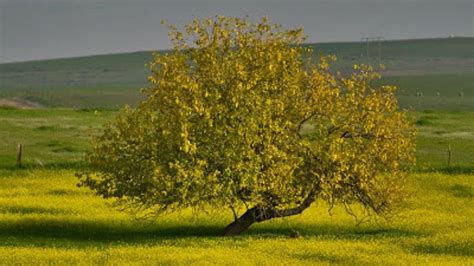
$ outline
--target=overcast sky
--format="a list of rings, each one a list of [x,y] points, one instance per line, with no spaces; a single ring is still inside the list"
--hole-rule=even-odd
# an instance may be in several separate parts
[[[267,14],[274,21],[286,27],[303,27],[311,42],[350,41],[360,41],[361,37],[370,36],[383,36],[387,39],[396,39],[446,37],[450,35],[474,36],[473,14],[474,10],[474,0],[300,0],[188,0],[127,0],[0,0],[0,62],[7,62],[133,51],[166,49],[170,47],[166,29],[160,25],[160,20],[165,19],[174,24],[182,25],[194,17],[208,17],[216,15],[260,17]]]

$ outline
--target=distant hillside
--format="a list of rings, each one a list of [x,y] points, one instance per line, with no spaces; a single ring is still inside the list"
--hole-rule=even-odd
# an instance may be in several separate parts
[[[439,108],[439,104],[432,104],[432,99],[423,101],[427,104],[416,104],[421,100],[418,92],[422,92],[424,97],[434,96],[438,97],[455,97],[454,102],[447,101],[446,109],[474,109],[471,99],[474,95],[474,38],[447,38],[443,39],[429,39],[370,42],[368,46],[363,42],[305,44],[314,48],[314,60],[318,60],[318,54],[334,54],[339,58],[332,68],[348,72],[353,64],[368,63],[375,65],[383,64],[387,67],[383,74],[387,81],[401,86],[400,101],[402,106],[417,108]],[[36,102],[44,106],[57,106],[87,108],[115,108],[126,103],[136,104],[140,98],[138,89],[146,85],[147,69],[144,65],[151,60],[151,51],[130,53],[101,55],[71,58],[0,64],[0,98]]]
[[[350,67],[354,64],[367,63],[374,65],[383,64],[386,68],[384,75],[394,76],[395,75],[405,75],[463,73],[470,73],[474,72],[474,38],[445,38],[441,39],[398,40],[393,41],[371,42],[367,45],[367,42],[337,43],[332,43],[310,44],[317,53],[330,54],[335,54],[338,58],[337,66]],[[369,56],[366,55],[369,50]]]

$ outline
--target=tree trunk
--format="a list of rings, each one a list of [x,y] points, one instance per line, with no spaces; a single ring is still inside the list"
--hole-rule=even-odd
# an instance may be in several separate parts
[[[247,210],[243,215],[227,226],[224,230],[224,236],[233,236],[238,235],[248,229],[252,224],[256,222],[260,222],[268,220],[279,217],[283,217],[295,215],[302,213],[302,211],[309,207],[314,200],[317,192],[317,190],[312,190],[301,204],[301,205],[297,207],[289,209],[279,210],[272,206],[260,206],[258,205],[252,208]]]
[[[257,207],[253,207],[245,212],[243,215],[233,222],[227,226],[224,230],[224,236],[231,236],[238,235],[249,228],[253,223],[258,222],[257,218],[259,214],[259,208]]]

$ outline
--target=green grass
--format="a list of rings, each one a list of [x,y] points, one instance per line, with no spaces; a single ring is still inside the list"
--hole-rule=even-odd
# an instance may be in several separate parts
[[[397,215],[389,221],[369,222],[356,226],[355,221],[338,206],[330,217],[325,203],[318,201],[302,215],[258,224],[242,235],[234,238],[220,237],[223,227],[232,220],[230,213],[213,211],[206,215],[194,215],[188,211],[159,218],[153,223],[136,220],[133,216],[114,209],[110,202],[93,195],[89,190],[75,187],[77,181],[71,171],[32,170],[17,171],[4,171],[0,178],[0,250],[1,264],[111,264],[263,264],[267,265],[294,264],[414,264],[460,265],[474,263],[474,223],[472,219],[474,215],[474,180],[468,175],[418,174],[410,176],[408,188],[412,195]],[[293,230],[299,231],[303,237],[297,238],[289,237]]]
[[[428,109],[450,111],[448,110],[465,111],[474,111],[474,72],[472,73],[457,74],[417,75],[393,76],[384,77],[379,83],[393,85],[398,87],[397,95],[402,108],[407,108],[413,110],[418,110],[422,111]]]
[[[439,106],[444,110],[474,111],[474,86],[472,86],[474,77],[474,38],[452,38],[448,39],[438,39],[387,41],[382,43],[380,61],[378,57],[378,47],[376,43],[370,43],[371,60],[367,60],[367,47],[365,42],[306,44],[314,48],[314,61],[319,60],[319,54],[335,54],[339,60],[334,63],[333,69],[348,73],[354,64],[368,63],[374,65],[383,64],[387,67],[383,74],[387,82],[399,85],[403,92],[400,101],[402,106],[422,110]],[[91,56],[84,57],[0,64],[0,98],[13,99],[20,101],[32,101],[48,107],[97,108],[115,109],[119,106],[126,103],[134,105],[141,99],[138,89],[147,86],[146,78],[149,72],[145,65],[152,59],[150,51],[129,53]],[[424,97],[416,97],[416,92],[424,92]],[[461,90],[464,94],[463,98],[456,97]],[[436,92],[440,92],[440,97],[436,97]]]
[[[417,169],[424,171],[430,171],[434,170],[443,172],[474,173],[474,113],[470,112],[450,112],[426,111],[414,114],[414,119],[418,129],[417,143]],[[448,167],[448,153],[449,145],[451,148],[451,158],[450,167]]]
[[[15,156],[17,145],[20,143],[24,145],[24,151],[23,162],[25,167],[29,168],[33,167],[42,168],[60,167],[61,168],[74,166],[81,163],[85,152],[90,145],[90,140],[89,135],[94,133],[107,122],[113,120],[114,112],[104,111],[95,112],[90,110],[50,109],[28,110],[6,109],[0,109],[0,168],[10,168],[14,166],[16,160]]]

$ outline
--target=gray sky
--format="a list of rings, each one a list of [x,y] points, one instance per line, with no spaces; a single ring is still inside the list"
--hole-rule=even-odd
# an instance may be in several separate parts
[[[267,14],[274,21],[286,27],[303,26],[310,42],[358,41],[365,36],[383,36],[388,39],[447,37],[451,34],[463,36],[474,36],[473,14],[474,10],[474,0],[298,0],[288,1],[278,0],[187,0],[127,0],[0,0],[0,62],[7,62],[133,51],[166,49],[170,47],[166,29],[160,25],[160,20],[165,19],[174,24],[182,25],[194,17],[208,17],[216,15],[260,17]]]

